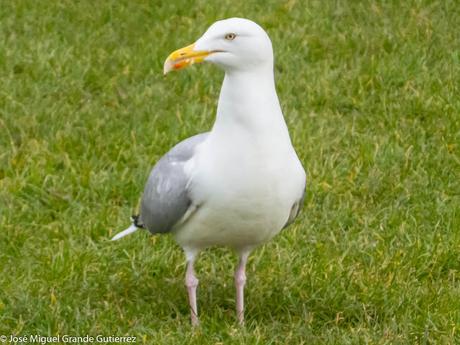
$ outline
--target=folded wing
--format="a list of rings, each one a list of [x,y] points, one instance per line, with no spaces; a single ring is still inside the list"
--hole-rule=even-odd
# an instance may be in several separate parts
[[[184,170],[185,163],[193,156],[196,146],[203,142],[209,133],[202,133],[189,138],[181,142],[175,146],[165,155],[159,160],[152,170],[145,187],[141,204],[140,217],[140,223],[152,233],[163,233],[170,232],[173,228],[182,218],[189,208],[194,207],[191,199],[186,188],[189,179]]]

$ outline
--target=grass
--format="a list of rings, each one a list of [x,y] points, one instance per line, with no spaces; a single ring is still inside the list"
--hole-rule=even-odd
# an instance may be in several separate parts
[[[192,3],[115,0],[99,1],[2,1],[0,8],[0,334],[136,335],[138,344],[452,344],[460,342],[460,93],[460,8],[457,1],[233,1]],[[256,250],[249,261],[247,292],[247,326],[242,330],[235,325],[232,273],[236,259],[230,251],[216,248],[203,253],[198,264],[201,329],[191,330],[186,299],[183,254],[170,237],[138,233],[116,243],[107,242],[111,234],[126,227],[152,164],[176,142],[211,127],[223,73],[207,64],[162,77],[163,58],[173,50],[196,40],[213,21],[232,16],[253,18],[268,30],[275,48],[277,88],[295,147],[309,174],[308,192],[302,217],[270,243]]]

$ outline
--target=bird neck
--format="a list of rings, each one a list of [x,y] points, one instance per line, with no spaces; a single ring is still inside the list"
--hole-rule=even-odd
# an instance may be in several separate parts
[[[218,103],[216,120],[212,131],[217,134],[226,132],[238,137],[246,135],[257,138],[271,137],[272,142],[275,137],[282,141],[290,143],[290,139],[281,109],[275,87],[274,75],[272,66],[264,66],[250,71],[227,71],[225,75]]]

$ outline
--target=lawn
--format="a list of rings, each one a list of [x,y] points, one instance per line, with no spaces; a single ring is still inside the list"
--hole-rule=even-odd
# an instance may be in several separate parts
[[[244,1],[196,2],[111,0],[105,1],[0,0],[0,335],[135,335],[139,344],[460,344],[460,6],[458,1]],[[170,52],[196,40],[214,20],[235,16],[253,19],[266,29],[274,42],[277,89],[293,142],[308,174],[307,194],[302,215],[271,242],[255,251],[248,262],[246,327],[235,325],[233,271],[237,257],[228,249],[218,248],[203,252],[197,264],[199,308],[202,324],[196,331],[190,327],[184,280],[184,256],[170,236],[153,236],[141,231],[118,242],[109,242],[111,235],[129,226],[129,216],[136,210],[145,180],[154,162],[180,139],[211,129],[223,73],[212,65],[201,65],[162,77],[162,63]]]

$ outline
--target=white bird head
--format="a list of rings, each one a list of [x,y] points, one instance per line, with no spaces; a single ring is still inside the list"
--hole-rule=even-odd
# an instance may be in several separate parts
[[[228,72],[236,70],[250,70],[261,67],[267,67],[272,68],[273,64],[273,54],[271,41],[266,32],[257,24],[247,19],[237,18],[232,18],[224,20],[218,21],[211,25],[208,29],[195,43],[175,51],[169,55],[164,64],[164,75],[173,70],[178,70],[189,66],[193,64],[205,61],[213,63]]]

